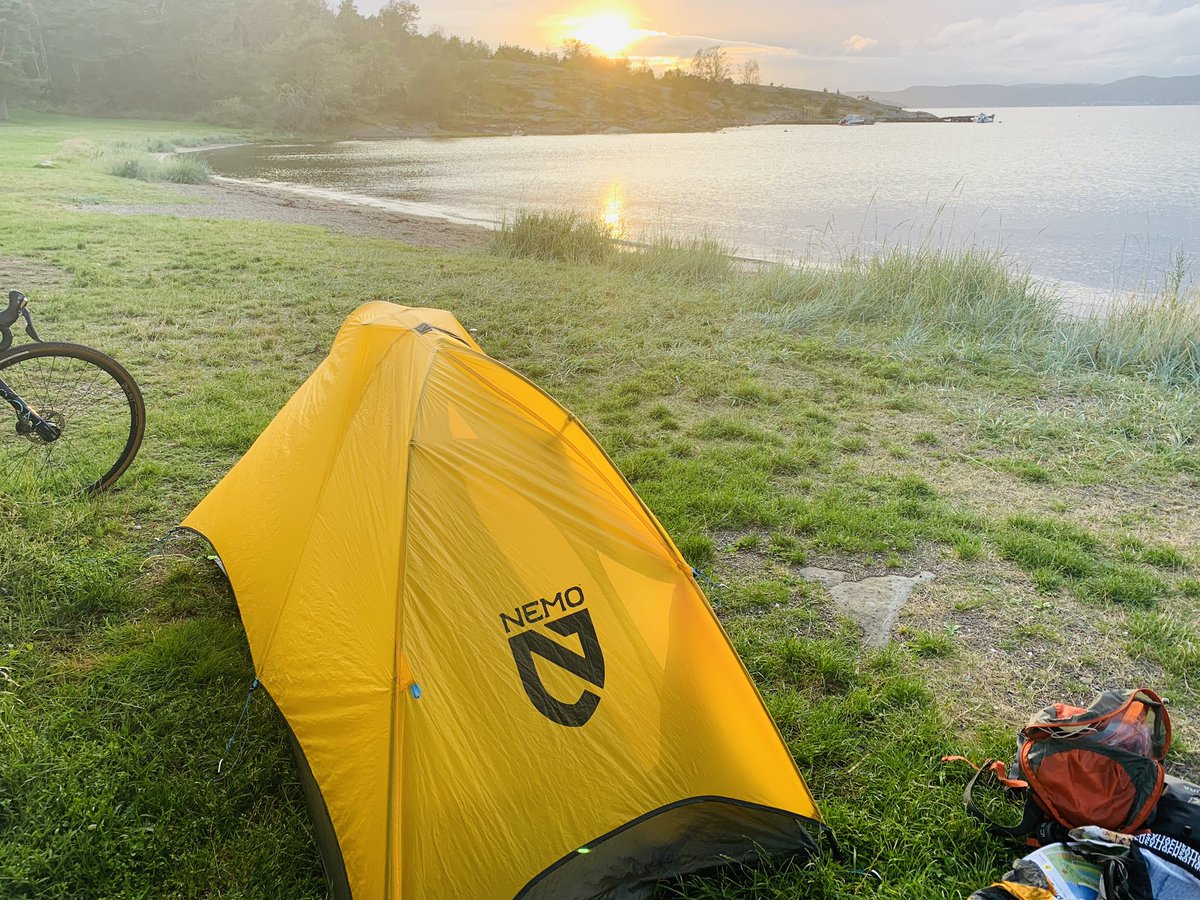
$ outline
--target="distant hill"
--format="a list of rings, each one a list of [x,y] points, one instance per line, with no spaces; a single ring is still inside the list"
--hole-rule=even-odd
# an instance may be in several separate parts
[[[857,114],[882,122],[934,120],[933,116],[851,95],[778,86],[712,82],[678,72],[660,78],[647,71],[631,71],[627,61],[590,57],[571,63],[541,59],[532,62],[496,57],[472,61],[442,81],[447,95],[436,121],[441,130],[451,132],[540,134],[699,131],[746,125],[834,123],[847,114]],[[412,124],[391,114],[374,118],[362,117],[352,133],[357,136],[387,135],[393,127],[410,128]]]
[[[945,86],[916,86],[893,92],[870,92],[871,98],[909,108],[937,107],[980,107],[1131,105],[1175,105],[1200,104],[1200,75],[1169,77],[1136,76],[1105,84],[1026,84],[1010,85],[976,84]]]

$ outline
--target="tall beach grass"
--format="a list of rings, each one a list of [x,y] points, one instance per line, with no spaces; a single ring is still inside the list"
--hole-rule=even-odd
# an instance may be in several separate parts
[[[198,155],[175,153],[178,147],[230,143],[241,139],[237,135],[221,134],[190,136],[181,134],[160,138],[146,138],[139,140],[124,140],[99,143],[86,138],[72,138],[62,141],[54,158],[65,163],[88,163],[111,175],[140,181],[188,184],[201,184],[210,182],[213,172],[207,161]]]
[[[1200,289],[1185,284],[1185,271],[1177,267],[1158,291],[1136,293],[1117,298],[1108,306],[1075,320],[1062,323],[1054,347],[1054,358],[1060,366],[1080,366],[1142,376],[1164,384],[1200,387]]]
[[[731,249],[717,239],[707,235],[691,238],[678,238],[665,234],[658,234],[646,242],[627,247],[613,258],[612,263],[619,270],[649,277],[669,279],[692,286],[715,286],[725,283],[736,271],[736,263]]]
[[[148,182],[164,182],[182,184],[206,184],[212,179],[212,169],[206,161],[196,156],[162,156],[147,152],[135,152],[103,157],[104,168],[110,175]]]
[[[694,286],[716,285],[726,280],[736,270],[732,250],[710,235],[684,239],[660,232],[644,242],[618,242],[609,226],[578,211],[540,211],[521,211],[504,221],[494,236],[491,250],[501,256],[559,262],[604,264],[629,274],[678,280]]]
[[[607,261],[615,251],[608,229],[596,220],[576,211],[556,211],[542,212],[520,211],[511,218],[506,218],[493,238],[492,251],[501,256],[537,259],[543,261],[578,263],[595,263]]]
[[[750,280],[747,291],[749,301],[780,328],[803,331],[830,324],[896,324],[912,331],[966,336],[1016,346],[1049,333],[1059,303],[1027,274],[1012,270],[999,253],[974,249],[955,251],[920,248],[891,250],[871,257],[851,256],[832,268],[771,266]]]
[[[1012,353],[1031,366],[1048,371],[1072,369],[1135,375],[1168,385],[1200,387],[1200,290],[1187,284],[1186,262],[1180,257],[1158,291],[1133,293],[1081,316],[1066,318],[1062,296],[997,250],[927,246],[889,249],[871,256],[849,255],[832,266],[767,264],[752,270],[738,263],[730,248],[710,237],[680,238],[661,233],[645,243],[619,248],[602,223],[579,212],[524,212],[506,221],[493,240],[492,250],[502,256],[599,264],[627,274],[672,280],[686,285],[734,293],[745,309],[775,327],[800,333],[864,325],[892,328],[897,345],[952,341]]]

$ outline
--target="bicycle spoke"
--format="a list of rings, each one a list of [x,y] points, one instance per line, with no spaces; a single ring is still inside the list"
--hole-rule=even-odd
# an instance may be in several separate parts
[[[0,491],[43,497],[68,496],[89,490],[128,463],[127,448],[133,435],[141,439],[140,400],[136,410],[117,375],[101,367],[104,357],[88,349],[62,345],[41,345],[36,349],[0,359],[0,375],[37,415],[58,429],[58,438],[49,441],[30,424],[20,422],[14,413],[0,414]],[[111,361],[102,364],[112,368]]]

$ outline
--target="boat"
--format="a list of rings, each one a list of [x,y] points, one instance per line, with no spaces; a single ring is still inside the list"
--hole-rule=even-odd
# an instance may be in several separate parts
[[[995,118],[995,114],[987,114],[980,112],[970,121],[979,124],[993,123]]]
[[[843,117],[838,124],[842,126],[867,125],[871,125],[875,124],[874,119],[856,114],[850,114]]]

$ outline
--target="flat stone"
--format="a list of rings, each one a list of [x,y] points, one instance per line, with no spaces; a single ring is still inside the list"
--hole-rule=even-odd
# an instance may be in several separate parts
[[[830,589],[843,583],[846,573],[836,570],[810,566],[799,569],[799,575],[806,580],[817,582]]]
[[[839,614],[850,617],[863,628],[865,641],[870,646],[883,646],[887,644],[900,611],[915,588],[936,579],[934,573],[923,571],[914,576],[889,575],[865,578],[860,581],[845,581],[845,572],[810,567],[800,570],[801,577],[823,584],[827,588]]]

